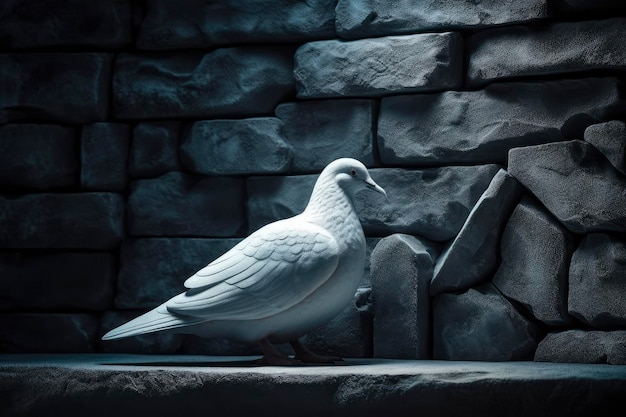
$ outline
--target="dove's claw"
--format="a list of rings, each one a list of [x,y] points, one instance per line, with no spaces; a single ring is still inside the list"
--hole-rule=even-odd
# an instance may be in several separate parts
[[[259,341],[259,343],[261,348],[264,355],[263,358],[256,360],[255,364],[263,365],[282,366],[286,366],[301,365],[304,363],[302,361],[295,358],[292,358],[283,354],[274,348],[274,346],[267,339],[263,339]]]
[[[290,343],[296,353],[295,358],[300,360],[306,363],[329,363],[340,362],[344,360],[340,357],[319,355],[313,352],[304,346],[299,340],[295,340]]]

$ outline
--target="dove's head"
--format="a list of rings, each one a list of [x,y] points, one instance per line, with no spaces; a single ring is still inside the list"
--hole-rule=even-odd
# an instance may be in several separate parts
[[[353,195],[357,192],[363,189],[368,189],[382,194],[386,196],[386,192],[372,179],[366,167],[358,160],[350,158],[341,158],[332,162],[323,170],[322,175],[327,175],[334,179],[339,186],[349,195]]]

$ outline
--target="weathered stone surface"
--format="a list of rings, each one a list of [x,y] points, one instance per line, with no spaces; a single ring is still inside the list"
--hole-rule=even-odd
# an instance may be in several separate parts
[[[534,359],[535,361],[550,362],[595,363],[602,363],[622,365],[626,364],[626,331],[622,330],[616,331],[597,331],[575,330],[567,330],[560,332],[550,333],[538,344]]]
[[[108,353],[160,354],[177,353],[182,347],[185,337],[184,335],[168,333],[163,331],[139,335],[122,339],[102,341],[101,338],[105,333],[135,318],[145,311],[117,311],[111,310],[104,313],[100,321],[100,325],[98,333],[98,351]]]
[[[86,314],[59,314],[12,313],[8,314],[0,314],[0,351],[14,353],[90,353],[95,351],[96,334],[98,327],[98,320],[96,315]]]
[[[154,50],[162,49],[205,48],[221,45],[248,43],[295,43],[310,40],[335,37],[334,12],[336,0],[318,0],[303,2],[296,2],[289,0],[258,1],[254,0],[223,0],[219,1],[201,0],[186,0],[174,3],[155,0],[148,0],[146,16],[142,22],[137,42],[138,48]]]
[[[585,142],[577,140],[513,149],[509,152],[509,172],[533,193],[553,215],[571,231],[575,233],[586,233],[596,231],[626,231],[626,195],[623,190],[626,186],[626,177],[617,171],[596,148]]]
[[[240,235],[245,227],[245,182],[239,179],[224,177],[205,177],[177,172],[171,172],[160,177],[152,179],[142,179],[131,182],[130,193],[128,201],[129,230],[131,235],[138,236],[230,237]]]
[[[536,339],[537,327],[517,311],[513,305],[489,282],[460,294],[444,293],[435,297],[433,301],[433,355],[435,359],[461,360],[500,361],[527,360],[532,359],[537,345]]]
[[[128,171],[130,176],[136,178],[147,178],[159,176],[171,171],[176,171],[180,169],[181,165],[179,159],[179,134],[181,127],[180,122],[172,121],[139,122],[134,128],[132,134],[132,139],[129,154],[129,162]]]
[[[502,260],[492,282],[504,295],[521,303],[539,320],[551,326],[562,326],[573,323],[567,311],[568,269],[570,260],[575,247],[574,237],[542,207],[531,198],[524,197],[511,216],[502,237],[501,252]]]
[[[583,240],[577,250],[573,254],[569,271],[569,286],[568,307],[571,314],[593,328],[613,328],[617,326],[626,326],[626,263],[626,241],[621,237],[600,233],[589,233]]]
[[[0,195],[0,248],[44,248],[111,249],[116,247],[124,236],[124,201],[122,195],[111,193],[81,193],[77,194],[32,194],[16,197]]]
[[[185,291],[183,283],[189,277],[238,243],[240,239],[208,239],[186,238],[147,238],[143,239],[127,239],[122,242],[120,256],[120,268],[115,299],[115,305],[117,309],[147,309],[155,307],[173,296]]]
[[[591,125],[584,131],[584,140],[592,144],[610,161],[612,165],[622,173],[626,175],[626,123],[617,120]]]
[[[469,85],[477,85],[495,80],[513,77],[576,72],[607,69],[620,70],[626,69],[626,49],[621,46],[625,33],[626,17],[610,19],[555,23],[549,26],[534,28],[522,26],[481,31],[468,39],[469,63],[467,74]]]
[[[131,23],[131,6],[128,0],[117,1],[101,0],[86,2],[79,0],[69,0],[57,3],[41,0],[30,0],[26,2],[18,0],[4,0],[0,5],[0,48],[7,49],[15,49],[68,46],[82,46],[104,48],[118,48],[132,44]]]
[[[81,187],[86,190],[97,191],[112,191],[125,192],[128,181],[127,167],[128,163],[128,155],[130,143],[130,126],[125,124],[102,122],[83,126],[81,142]]]
[[[430,287],[430,294],[434,295],[446,291],[452,291],[465,290],[491,278],[498,265],[500,240],[502,232],[510,215],[523,193],[523,187],[509,174],[504,169],[500,169],[493,178],[491,182],[470,213],[459,233],[446,247],[436,262]]]
[[[570,120],[585,115],[602,120],[607,117],[612,106],[618,105],[620,98],[617,79],[611,78],[590,78],[590,79],[519,83],[493,84],[482,90],[386,97],[382,99],[378,130],[378,142],[382,161],[387,164],[420,165],[445,165],[461,163],[506,163],[508,150],[512,148],[557,141],[563,138],[580,139],[586,126],[570,126],[558,132]]]
[[[374,303],[373,340],[373,356],[380,358],[422,359],[431,359],[431,323],[429,285],[432,278],[434,262],[438,252],[430,243],[420,240],[413,236],[402,234],[395,234],[381,240],[371,254],[371,274]]]
[[[546,0],[517,1],[513,0],[485,0],[481,1],[433,0],[428,1],[418,0],[391,3],[385,0],[339,0],[336,10],[337,15],[336,19],[337,33],[344,38],[372,37],[384,35],[455,29],[476,29],[498,25],[527,22],[547,18],[549,14]]]
[[[387,191],[388,199],[370,192],[363,192],[356,196],[355,205],[366,234],[372,236],[381,236],[397,233],[417,235],[436,241],[446,241],[452,239],[460,230],[471,209],[478,200],[500,167],[496,165],[462,167],[448,167],[419,170],[408,170],[391,168],[370,170],[372,178]],[[301,175],[303,176],[261,177],[250,177],[247,182],[248,198],[248,216],[249,230],[253,231],[270,222],[300,213],[305,207],[318,175]]]
[[[285,140],[281,132],[282,122],[277,118],[269,117],[234,120],[215,120],[195,122],[181,147],[181,159],[186,168],[196,173],[210,175],[275,174],[286,172],[289,168],[293,155],[292,148]]]
[[[432,91],[457,88],[461,85],[462,59],[462,38],[457,32],[383,37],[346,42],[339,40],[317,41],[304,44],[296,52],[294,59],[294,72],[298,97],[305,98],[381,96],[397,93],[408,93],[422,91]]]
[[[373,147],[374,137],[373,128],[376,109],[376,101],[360,99],[335,100],[318,100],[280,104],[276,109],[275,113],[284,123],[282,131],[285,138],[294,149],[292,171],[305,172],[319,172],[329,163],[338,158],[351,157],[359,160],[369,167],[375,164],[375,159]]]
[[[284,47],[239,47],[220,49],[205,54],[197,53],[180,53],[163,55],[143,54],[120,54],[115,61],[113,81],[113,113],[117,119],[178,118],[213,118],[217,117],[271,114],[278,103],[294,92],[293,65],[293,49]]]
[[[553,4],[559,12],[579,14],[584,14],[585,16],[589,16],[588,12],[620,12],[623,8],[623,4],[622,0],[557,0]]]
[[[89,123],[105,120],[108,114],[110,82],[113,55],[104,53],[17,53],[15,54],[0,54],[0,77],[3,81],[0,85],[0,124],[15,121],[29,120],[46,121],[54,121],[66,123]]]
[[[45,254],[22,252],[9,252],[0,254],[0,310],[11,309],[43,310],[50,309],[105,310],[112,306],[114,286],[117,270],[113,255],[108,253],[89,253],[69,252]]]
[[[75,130],[73,128],[55,125],[37,124],[8,124],[0,127],[0,185],[4,188],[20,188],[43,189],[71,187],[77,185],[79,159],[76,150]]]

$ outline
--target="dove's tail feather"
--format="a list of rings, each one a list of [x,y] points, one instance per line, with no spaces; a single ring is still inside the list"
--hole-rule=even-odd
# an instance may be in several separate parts
[[[182,316],[175,315],[169,312],[164,304],[106,333],[101,340],[108,340],[124,338],[137,335],[188,326],[203,322],[205,319],[196,317]]]

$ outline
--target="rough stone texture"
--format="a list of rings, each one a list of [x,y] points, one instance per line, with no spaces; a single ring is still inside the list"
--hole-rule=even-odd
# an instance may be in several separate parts
[[[160,354],[177,353],[182,347],[186,336],[179,334],[173,334],[165,332],[159,332],[144,334],[122,339],[102,341],[101,338],[105,333],[135,318],[145,311],[115,311],[111,310],[104,313],[100,321],[100,325],[98,333],[98,351],[108,353]]]
[[[550,362],[595,363],[601,363],[622,365],[626,364],[626,331],[588,331],[575,329],[548,334],[538,345],[534,359],[535,361]]]
[[[76,150],[75,130],[69,127],[41,124],[8,124],[0,127],[0,188],[44,189],[74,187],[77,183],[79,159]]]
[[[569,289],[568,304],[569,312],[586,324],[595,328],[612,328],[616,326],[626,326],[626,263],[626,241],[620,236],[615,236],[599,233],[590,233],[584,238],[577,250],[573,254],[569,271]]]
[[[129,232],[135,236],[178,236],[201,237],[228,237],[240,235],[245,228],[245,211],[244,204],[245,182],[236,178],[220,177],[204,177],[176,172],[171,172],[155,179],[142,179],[131,182],[130,193],[128,200]]]
[[[385,0],[338,0],[336,22],[337,32],[341,37],[350,38],[373,37],[384,35],[446,30],[453,29],[478,29],[497,25],[527,22],[547,18],[549,14],[546,0],[531,0],[527,1],[505,0],[460,1],[456,0],[413,0],[393,3]]]
[[[96,334],[98,327],[98,320],[96,315],[86,314],[54,314],[13,313],[9,314],[0,314],[0,351],[12,353],[89,353],[95,351]]]
[[[110,249],[116,247],[124,236],[124,201],[121,195],[112,193],[82,193],[78,194],[32,194],[15,197],[0,195],[0,248],[51,248]]]
[[[380,358],[427,359],[431,358],[431,323],[429,285],[432,278],[434,262],[437,252],[430,243],[420,240],[413,236],[402,234],[395,234],[381,240],[373,251],[370,259],[372,284],[374,301],[373,342],[373,356]]]
[[[577,140],[513,149],[509,152],[509,172],[534,194],[553,215],[571,231],[575,233],[586,233],[596,231],[626,231],[626,176],[618,172],[594,146]]]
[[[81,187],[86,190],[97,191],[112,191],[125,192],[128,181],[127,169],[130,140],[130,125],[115,123],[96,123],[83,126],[81,142]]]
[[[621,102],[617,79],[611,78],[588,78],[590,79],[537,82],[533,83],[511,83],[493,84],[480,91],[450,91],[439,94],[426,94],[388,97],[382,99],[378,130],[378,142],[382,162],[387,164],[418,165],[431,165],[493,163],[506,164],[508,150],[512,148],[562,140],[562,138],[581,139],[585,126],[578,126],[581,118],[602,120]]]
[[[572,13],[581,13],[588,17],[588,12],[620,12],[623,8],[623,4],[622,0],[558,0],[554,2],[554,4],[559,12]]]
[[[186,238],[147,238],[143,239],[127,239],[122,242],[120,253],[120,268],[115,299],[115,308],[120,309],[152,309],[173,296],[185,291],[183,283],[189,277],[238,243],[240,239],[208,239]]]
[[[174,3],[157,0],[148,0],[146,16],[142,22],[136,45],[141,49],[152,49],[205,48],[221,45],[245,43],[297,43],[308,40],[335,37],[334,21],[336,0],[319,0],[300,2],[285,0],[260,1],[256,0],[186,0]]]
[[[461,85],[462,61],[462,37],[456,33],[442,33],[383,37],[346,42],[339,40],[318,41],[305,44],[297,50],[294,59],[294,72],[298,97],[304,98],[380,96],[396,93],[408,93],[422,91],[431,91],[456,88]]]
[[[539,204],[530,198],[524,197],[511,216],[502,237],[501,252],[502,260],[492,282],[504,295],[519,302],[527,308],[535,318],[551,326],[561,326],[572,324],[572,319],[567,312],[568,276],[568,266],[575,247],[574,237]]]
[[[129,153],[128,172],[131,177],[147,178],[160,176],[170,171],[176,171],[180,169],[181,165],[179,161],[179,134],[181,127],[181,123],[174,121],[139,122],[133,129],[132,134],[132,139]]]
[[[44,310],[56,309],[97,310],[106,310],[112,306],[115,280],[117,275],[117,266],[113,255],[108,253],[90,253],[68,252],[48,254],[23,252],[9,252],[0,254],[0,310],[13,309]]]
[[[286,172],[289,168],[293,155],[292,148],[285,140],[281,132],[282,123],[279,119],[272,117],[265,117],[236,120],[215,120],[195,122],[181,147],[181,158],[185,167],[195,173],[210,175],[277,174]]]
[[[318,100],[280,104],[276,109],[275,113],[284,123],[282,131],[285,138],[293,148],[293,161],[291,171],[304,172],[319,172],[329,163],[338,158],[351,157],[359,160],[369,167],[375,164],[375,153],[373,147],[373,135],[376,104],[374,100],[350,99],[336,100]]]
[[[460,230],[471,209],[478,200],[499,168],[496,164],[465,167],[448,167],[419,170],[390,169],[370,169],[371,176],[387,193],[387,199],[374,193],[365,191],[356,196],[355,205],[366,234],[372,236],[381,236],[397,233],[417,235],[436,241],[446,241],[452,239]],[[318,175],[303,175],[302,176],[262,177],[250,177],[247,182],[248,198],[248,216],[249,230],[253,231],[270,222],[300,213],[306,205]]]
[[[220,49],[204,54],[191,52],[162,55],[120,53],[115,62],[113,82],[113,113],[118,119],[177,118],[194,118],[198,119],[231,116],[252,116],[272,113],[277,104],[294,92],[293,69],[293,49],[283,47],[240,47]]]
[[[584,140],[592,144],[610,161],[612,165],[622,173],[626,175],[626,123],[617,120],[591,125],[584,131]]]
[[[460,294],[444,293],[435,297],[433,301],[433,355],[434,359],[459,360],[502,361],[527,360],[532,359],[537,345],[537,327],[524,317],[490,282]]]
[[[68,0],[56,3],[43,0],[5,0],[0,3],[0,49],[18,49],[48,47],[73,46],[104,48],[118,48],[130,45],[132,41],[131,26],[131,6],[128,0],[117,1],[101,0],[86,2],[79,0]]]
[[[470,213],[459,233],[446,247],[437,261],[430,286],[430,294],[434,295],[446,291],[452,291],[465,290],[491,278],[498,265],[500,240],[502,232],[510,215],[523,193],[523,187],[510,175],[505,170],[500,169],[495,176]]]
[[[15,121],[35,120],[40,121],[53,121],[65,123],[89,123],[105,120],[108,114],[110,83],[113,54],[101,53],[16,53],[14,54],[0,54],[0,77],[3,81],[0,85],[0,124]]]
[[[589,70],[603,70],[607,69],[620,70],[626,69],[626,49],[621,46],[625,34],[626,18],[621,17],[611,19],[556,23],[535,28],[522,26],[481,31],[468,39],[469,63],[467,74],[469,84],[473,86],[496,80],[513,77],[578,72]]]

